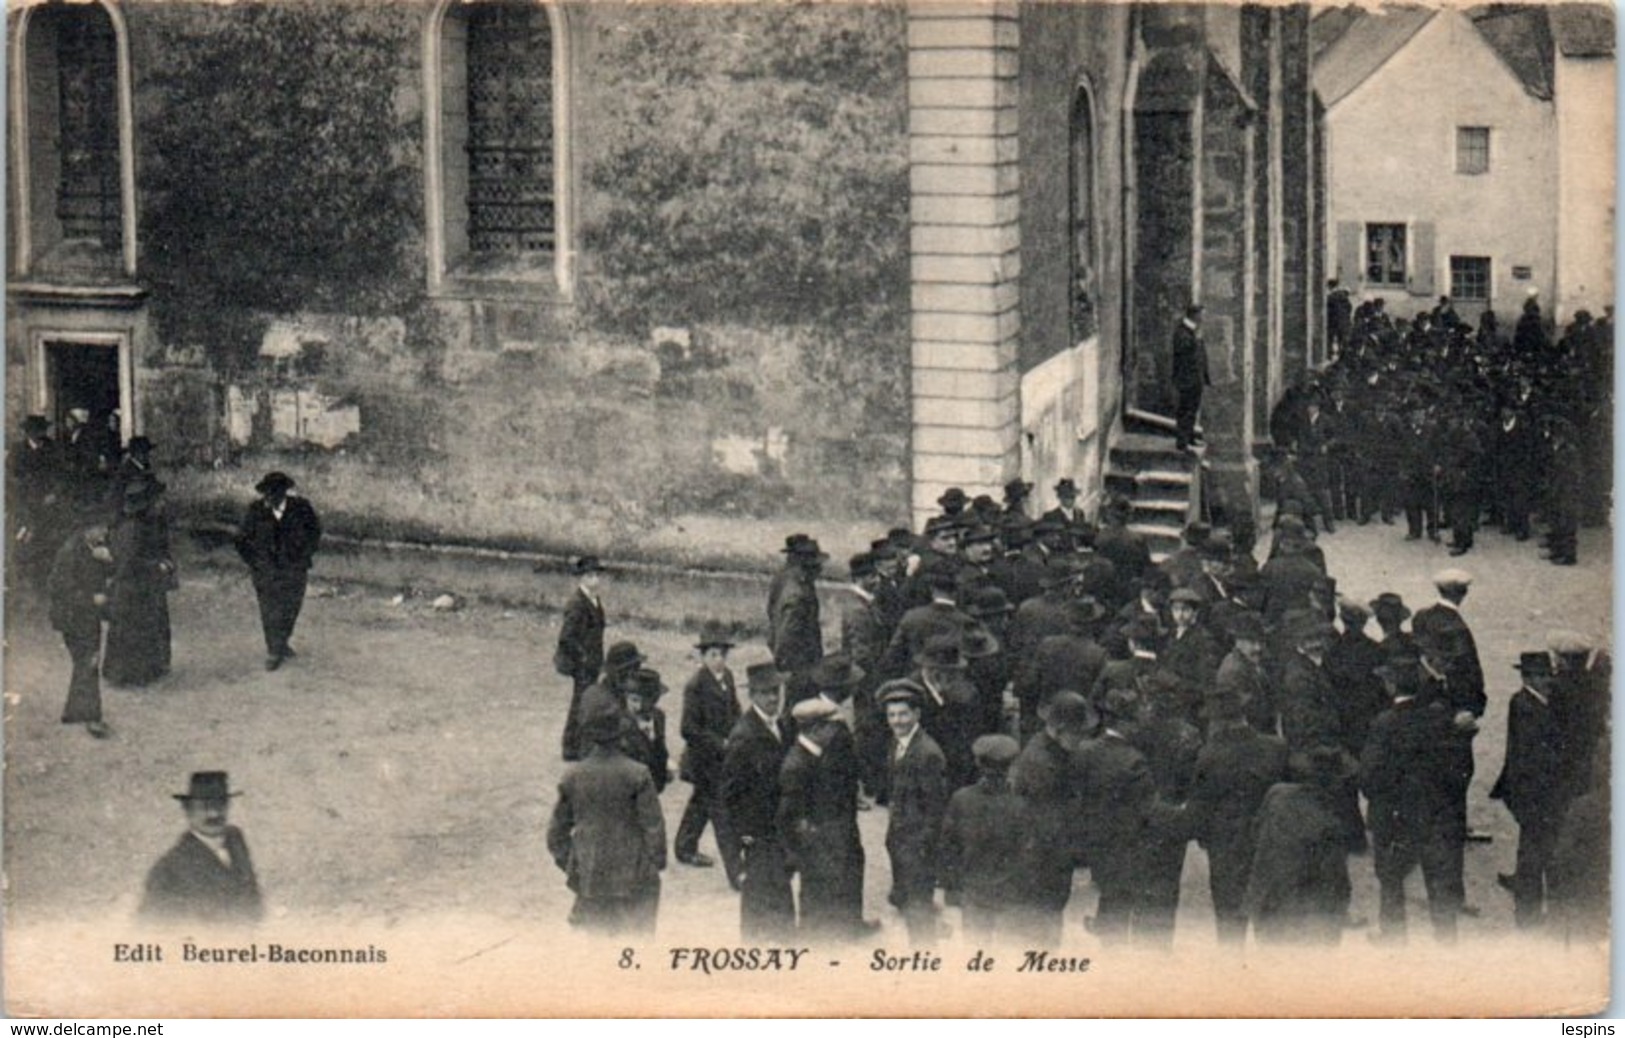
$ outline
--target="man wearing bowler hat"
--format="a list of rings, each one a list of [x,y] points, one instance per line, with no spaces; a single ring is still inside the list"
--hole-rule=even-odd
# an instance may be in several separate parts
[[[786,565],[770,589],[768,608],[768,641],[776,666],[789,677],[788,690],[793,702],[811,693],[806,683],[807,674],[823,655],[820,610],[816,581],[824,563],[829,557],[814,539],[804,534],[793,534],[788,538],[783,552],[787,557]]]
[[[572,567],[578,586],[564,608],[559,636],[553,662],[555,671],[572,679],[572,690],[568,716],[563,736],[565,761],[579,760],[584,751],[579,736],[580,704],[585,691],[597,681],[604,662],[604,639],[606,620],[600,590],[604,568],[596,556],[584,555],[574,560]]]
[[[746,676],[750,704],[731,731],[724,747],[720,792],[723,810],[733,830],[737,847],[735,874],[739,876],[741,897],[741,938],[746,941],[786,941],[795,930],[795,904],[784,846],[777,825],[780,774],[786,754],[795,737],[782,715],[783,677],[770,662],[748,666]]]
[[[1068,530],[1075,544],[1093,543],[1095,532],[1087,518],[1077,506],[1079,491],[1074,478],[1064,477],[1055,484],[1054,491],[1059,505],[1041,515],[1041,520],[1060,524]]]
[[[173,795],[183,805],[189,830],[149,871],[139,912],[144,921],[175,924],[244,925],[259,921],[264,910],[250,855],[240,829],[227,823],[229,799],[239,794],[230,791],[226,771],[193,772],[187,793]]]
[[[289,643],[303,604],[309,570],[320,544],[322,529],[314,508],[303,497],[291,493],[296,484],[292,478],[281,472],[270,472],[254,488],[262,496],[248,506],[236,542],[237,551],[249,568],[259,605],[267,653],[265,669],[274,671],[295,654]]]
[[[1551,656],[1543,651],[1522,653],[1516,667],[1522,674],[1522,685],[1509,702],[1504,767],[1489,796],[1505,803],[1519,825],[1515,873],[1498,875],[1499,882],[1514,897],[1514,920],[1519,929],[1539,925],[1545,910],[1548,862],[1570,796],[1564,786],[1564,734],[1550,700],[1555,679]]]
[[[711,867],[715,861],[698,851],[699,840],[707,824],[712,825],[729,883],[737,890],[738,849],[721,802],[721,785],[725,743],[739,718],[740,710],[734,676],[727,664],[727,657],[734,644],[720,622],[712,621],[703,625],[695,647],[703,663],[684,688],[681,727],[685,746],[680,765],[680,776],[691,785],[693,790],[678,829],[674,848],[677,861],[696,867]]]

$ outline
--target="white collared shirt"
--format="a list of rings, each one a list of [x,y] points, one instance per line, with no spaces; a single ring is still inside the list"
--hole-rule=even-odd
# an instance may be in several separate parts
[[[899,737],[893,736],[896,740],[896,748],[894,754],[894,760],[901,760],[906,754],[913,739],[921,729],[918,724],[905,736]]]
[[[762,711],[753,702],[750,709],[759,717],[765,726],[775,739],[775,741],[782,741],[782,737],[777,722],[777,718],[768,715]]]
[[[280,522],[283,517],[287,507],[288,498],[284,497],[277,505],[272,507],[271,511],[276,520]]]
[[[233,863],[224,837],[213,837],[204,835],[193,830],[192,835],[211,851],[220,862],[229,869]]]
[[[602,610],[602,606],[600,600],[596,594],[583,585],[578,585],[578,589],[583,596],[597,609]]]

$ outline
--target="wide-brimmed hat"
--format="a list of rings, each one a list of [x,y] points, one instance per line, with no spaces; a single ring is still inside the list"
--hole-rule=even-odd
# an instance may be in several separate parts
[[[1078,488],[1074,479],[1070,477],[1063,477],[1054,486],[1054,493],[1059,497],[1070,495],[1075,496],[1079,493]]]
[[[1530,677],[1553,677],[1554,669],[1550,654],[1544,651],[1520,653],[1519,662],[1514,665],[1514,669],[1519,670],[1526,679]]]
[[[597,556],[591,555],[582,555],[573,560],[571,568],[573,574],[577,576],[583,576],[593,573],[605,572],[605,568]]]
[[[1393,616],[1402,621],[1410,617],[1413,613],[1404,603],[1402,598],[1399,594],[1391,592],[1384,592],[1368,603],[1373,613],[1377,617]]]
[[[854,581],[873,575],[878,571],[877,565],[879,553],[871,551],[859,553],[850,557],[848,564],[849,576]]]
[[[791,559],[804,560],[826,560],[831,557],[822,550],[817,540],[805,534],[795,534],[786,539],[786,547],[781,549],[781,553],[787,554]]]
[[[1028,496],[1034,488],[1034,483],[1016,479],[1007,482],[1002,489],[1007,499]]]
[[[1009,600],[1002,589],[995,586],[984,586],[973,589],[961,607],[968,615],[980,619],[1000,615],[1005,615],[1015,612],[1015,607]]]
[[[703,652],[710,648],[721,648],[726,649],[734,647],[737,643],[729,636],[729,631],[720,621],[714,620],[704,622],[694,647]]]
[[[234,792],[229,790],[228,773],[224,771],[203,771],[191,773],[187,793],[172,794],[173,798],[180,801],[222,800],[240,795],[240,791]]]
[[[933,637],[924,644],[915,657],[915,662],[922,666],[937,668],[960,668],[966,665],[959,637],[950,635]]]
[[[1063,689],[1050,697],[1044,707],[1046,724],[1052,727],[1086,731],[1094,729],[1099,723],[1099,715],[1093,706],[1078,692]]]
[[[749,665],[746,669],[746,679],[748,691],[752,693],[762,692],[782,688],[786,678],[771,661]]]
[[[646,661],[633,642],[617,642],[610,646],[605,655],[605,670],[611,673],[626,673],[639,667]]]
[[[630,688],[626,689],[629,694],[639,695],[647,701],[652,702],[656,700],[668,690],[657,671],[649,668],[640,668],[632,674]]]
[[[616,742],[621,736],[628,722],[627,716],[623,710],[611,702],[603,702],[592,705],[585,711],[580,721],[580,733],[583,740],[594,745],[599,745]]]
[[[849,659],[846,655],[837,653],[826,656],[810,671],[810,681],[814,688],[821,692],[828,691],[835,692],[847,690],[864,676],[864,671]]]
[[[965,659],[970,660],[984,659],[997,655],[1001,647],[999,640],[993,633],[980,623],[972,622],[963,628],[960,643],[960,650]]]
[[[297,484],[290,476],[280,471],[273,471],[264,476],[255,486],[255,492],[262,494],[270,494],[294,488]]]
[[[961,507],[969,500],[963,488],[949,486],[937,500],[938,504],[944,507]]]

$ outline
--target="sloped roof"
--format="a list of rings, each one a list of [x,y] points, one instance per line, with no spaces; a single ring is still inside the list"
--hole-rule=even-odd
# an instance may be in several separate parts
[[[1612,8],[1608,5],[1575,3],[1554,5],[1550,10],[1550,28],[1558,52],[1567,57],[1611,57],[1615,51],[1615,28]]]
[[[1479,32],[1518,79],[1530,95],[1543,99],[1552,98],[1553,66],[1553,48],[1547,8],[1533,5],[1494,4],[1483,7],[1473,8],[1468,13]]]
[[[1462,11],[1528,94],[1548,101],[1553,95],[1553,68],[1556,52],[1572,58],[1613,55],[1614,33],[1612,10],[1607,5],[1586,3],[1542,4],[1494,3]],[[1351,6],[1323,10],[1313,18],[1310,29],[1315,88],[1327,106],[1335,105],[1384,65],[1396,53],[1405,46],[1439,9],[1393,5],[1369,10]]]

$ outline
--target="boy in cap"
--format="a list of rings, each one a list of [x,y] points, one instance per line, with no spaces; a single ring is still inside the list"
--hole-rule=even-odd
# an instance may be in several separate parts
[[[599,934],[653,934],[658,910],[661,871],[666,867],[666,831],[654,781],[648,768],[621,753],[625,717],[614,704],[600,703],[586,707],[581,724],[581,739],[589,749],[583,759],[566,767],[547,833],[547,848],[576,897],[568,918],[571,925]]]
[[[950,903],[960,904],[964,937],[984,947],[993,940],[1025,935],[1017,919],[1030,878],[1032,844],[1035,838],[1024,799],[1013,792],[1007,779],[1010,767],[1019,753],[1019,745],[1009,735],[995,734],[980,736],[971,747],[979,775],[978,782],[952,793],[943,818],[939,879]]]
[[[174,847],[156,863],[148,874],[139,914],[144,921],[176,925],[245,926],[258,922],[264,911],[252,862],[241,830],[228,824],[229,799],[240,794],[230,791],[226,771],[193,772],[186,793],[172,795],[184,807],[188,828]]]
[[[1540,925],[1545,911],[1548,860],[1570,797],[1562,782],[1565,769],[1563,734],[1551,701],[1554,676],[1551,656],[1546,652],[1522,652],[1515,668],[1521,672],[1522,685],[1509,701],[1504,766],[1489,796],[1505,803],[1519,825],[1515,873],[1498,875],[1498,882],[1514,896],[1514,922],[1521,930]]]
[[[712,826],[730,885],[738,889],[738,848],[721,803],[721,781],[725,742],[741,715],[734,676],[727,664],[728,653],[734,645],[721,624],[712,620],[703,626],[695,647],[702,664],[684,688],[680,730],[685,744],[679,775],[693,787],[675,839],[674,851],[677,861],[696,867],[711,867],[715,861],[698,850],[699,841],[708,823]]]
[[[295,656],[289,642],[302,607],[309,572],[323,532],[316,511],[304,497],[290,493],[296,485],[293,479],[282,472],[270,472],[254,488],[261,496],[248,506],[236,542],[237,551],[250,570],[258,602],[267,651],[266,670],[277,670],[286,659]]]
[[[564,608],[553,664],[556,672],[571,679],[572,689],[568,715],[563,737],[563,756],[566,761],[578,760],[584,753],[579,734],[580,703],[585,691],[597,681],[604,662],[604,639],[606,619],[600,593],[604,569],[597,557],[585,554],[574,560],[571,569],[577,580],[577,587]]]
[[[881,689],[879,696],[892,737],[889,753],[889,818],[886,840],[893,881],[889,902],[903,913],[912,945],[932,944],[939,935],[936,906],[934,902],[938,845],[949,792],[946,758],[934,739],[921,727],[922,707],[927,691],[913,681],[894,681]]]

